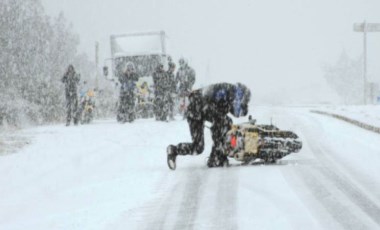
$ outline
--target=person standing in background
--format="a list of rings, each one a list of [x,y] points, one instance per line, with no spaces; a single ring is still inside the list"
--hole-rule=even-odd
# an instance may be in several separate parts
[[[139,78],[139,77],[135,71],[134,63],[128,61],[126,70],[123,74],[119,76],[120,88],[119,104],[117,117],[117,121],[122,123],[129,122],[133,122],[135,118],[135,96],[136,84]]]
[[[169,120],[174,120],[174,116],[175,110],[174,112],[175,97],[176,89],[175,78],[175,74],[174,74],[176,66],[175,63],[171,62],[169,62],[169,68],[167,72],[168,76],[167,75],[168,79],[168,110]]]
[[[176,80],[175,78],[177,91],[180,103],[180,107],[179,109],[183,116],[186,117],[185,113],[188,102],[188,97],[192,89],[196,79],[196,74],[193,68],[190,67],[185,59],[181,58],[179,61],[179,68],[176,75]]]
[[[78,123],[78,94],[77,89],[78,91],[78,85],[80,81],[80,75],[76,73],[73,65],[69,65],[69,66],[66,72],[61,80],[65,85],[66,107],[67,111],[66,122],[66,126],[69,126],[71,122],[72,117],[75,125],[79,124]]]

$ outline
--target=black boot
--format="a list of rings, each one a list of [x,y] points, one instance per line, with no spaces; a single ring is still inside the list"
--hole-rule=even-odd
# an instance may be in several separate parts
[[[217,159],[215,155],[211,154],[208,159],[207,161],[207,165],[209,168],[214,167],[216,167],[217,161]]]
[[[228,167],[229,165],[228,157],[225,155],[223,155],[219,157],[220,159],[220,163],[219,167]]]
[[[175,170],[176,168],[176,158],[178,154],[177,151],[177,147],[173,145],[169,145],[167,148],[167,162],[168,166],[171,170]]]
[[[208,157],[207,166],[211,168],[212,167],[220,167],[229,166],[229,162],[227,158],[227,156],[220,154],[211,153],[209,159]]]

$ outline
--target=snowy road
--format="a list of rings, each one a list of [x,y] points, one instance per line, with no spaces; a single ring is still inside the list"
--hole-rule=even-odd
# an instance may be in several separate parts
[[[291,155],[274,165],[260,165],[242,166],[233,160],[230,168],[207,169],[204,162],[210,150],[210,137],[207,129],[205,153],[199,156],[179,157],[176,171],[170,171],[166,165],[165,146],[189,139],[186,121],[179,120],[171,123],[158,123],[152,120],[139,120],[132,124],[119,125],[112,120],[98,121],[91,125],[75,127],[49,126],[25,130],[25,135],[33,136],[31,144],[15,154],[0,157],[0,229],[253,229],[380,229],[380,136],[334,119],[311,113],[305,108],[274,108],[258,107],[253,113],[260,123],[267,123],[272,119],[280,128],[293,130],[300,136],[304,144],[300,153]]]
[[[344,122],[321,116],[306,115],[301,113],[293,115],[299,122],[299,132],[306,143],[303,152],[310,156],[313,160],[311,165],[301,165],[297,169],[290,172],[287,178],[290,183],[295,185],[301,182],[305,189],[295,191],[305,202],[311,212],[317,217],[319,216],[318,221],[323,228],[364,229],[380,229],[380,181],[379,177],[380,153],[379,136],[351,125]],[[316,203],[315,207],[312,203]]]

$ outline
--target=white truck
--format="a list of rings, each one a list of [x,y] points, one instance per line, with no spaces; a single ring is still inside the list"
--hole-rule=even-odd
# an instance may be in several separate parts
[[[139,77],[139,81],[137,83],[137,87],[136,108],[135,108],[137,117],[141,117],[144,118],[153,116],[153,111],[154,107],[153,102],[153,82],[152,75],[159,63],[166,65],[167,61],[166,46],[166,36],[164,31],[158,31],[154,32],[146,32],[112,35],[110,36],[111,58],[106,59],[103,69],[103,73],[106,78],[117,83],[119,76],[125,72],[127,64],[131,62],[134,64],[135,70]],[[146,94],[147,90],[140,90],[146,86],[150,89],[147,96]],[[111,74],[109,74],[109,68],[111,68]]]
[[[111,35],[110,40],[111,54],[111,58],[105,60],[112,63],[107,62],[108,66],[106,65],[103,69],[104,75],[111,80],[116,78],[117,79],[119,75],[124,73],[126,67],[126,63],[131,62],[134,64],[137,74],[141,77],[151,77],[155,69],[159,63],[166,63],[167,58],[166,49],[166,42],[165,40],[166,36],[164,31],[159,31],[155,32],[150,32],[132,33],[115,35]],[[112,69],[111,76],[108,76],[108,71],[109,67]]]

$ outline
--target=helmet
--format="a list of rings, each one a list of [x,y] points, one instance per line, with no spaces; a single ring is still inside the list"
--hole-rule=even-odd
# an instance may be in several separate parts
[[[164,64],[163,63],[159,63],[156,68],[157,71],[163,71],[164,68]]]
[[[184,66],[186,63],[185,59],[184,58],[180,58],[179,60],[179,64],[180,66]]]
[[[234,85],[234,98],[232,103],[232,107],[230,112],[236,117],[245,116],[248,114],[248,104],[250,100],[250,96],[251,94],[249,89],[244,85],[240,83],[236,83],[238,84]]]
[[[68,67],[68,71],[70,72],[74,72],[74,67],[71,63]]]
[[[169,62],[169,69],[175,69],[176,66],[175,63],[171,62]]]
[[[135,69],[134,64],[132,62],[128,62],[126,65],[126,70],[129,71],[134,71]]]

